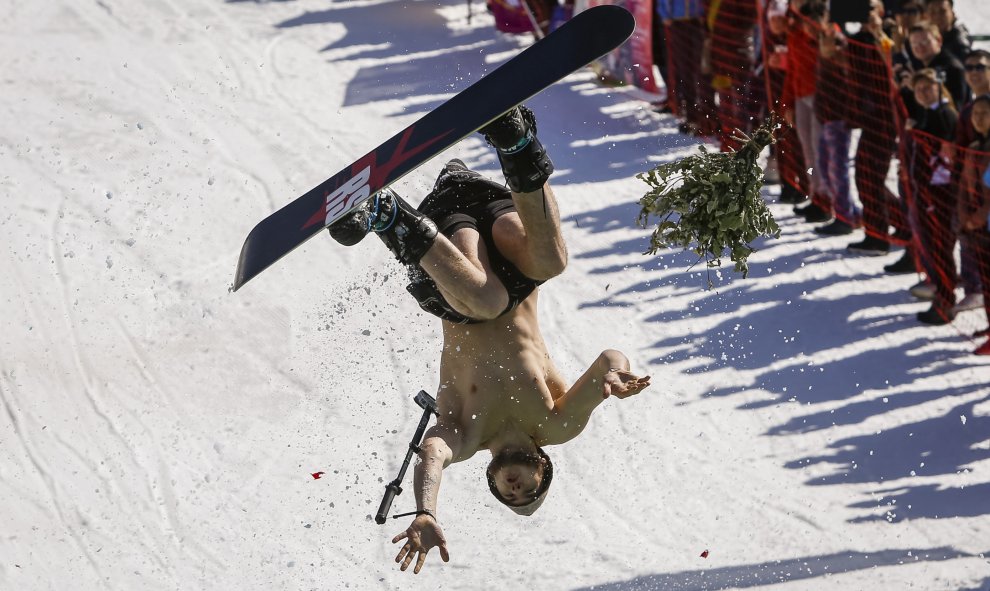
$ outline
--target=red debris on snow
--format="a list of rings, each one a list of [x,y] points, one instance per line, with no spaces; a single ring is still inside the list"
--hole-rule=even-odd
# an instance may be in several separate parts
[[[707,558],[709,555],[709,549],[708,551],[707,549],[703,551],[700,556],[703,558]]]
[[[312,478],[315,479],[319,479],[326,473],[322,471],[319,472],[316,472],[311,474]]]

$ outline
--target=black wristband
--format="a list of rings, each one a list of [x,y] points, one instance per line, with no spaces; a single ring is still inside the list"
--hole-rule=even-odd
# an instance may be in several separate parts
[[[417,516],[422,515],[428,515],[438,522],[437,518],[433,512],[427,509],[423,509],[412,512],[403,513],[403,514],[394,515],[393,518],[394,519],[401,517],[413,515]]]

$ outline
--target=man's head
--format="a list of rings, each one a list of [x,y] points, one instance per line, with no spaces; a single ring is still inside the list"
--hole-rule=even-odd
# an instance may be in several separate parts
[[[965,72],[965,79],[967,83],[972,90],[974,95],[981,95],[990,93],[990,52],[982,49],[976,49],[969,52],[965,58],[964,62]]]
[[[925,64],[927,64],[941,52],[942,44],[942,39],[941,34],[938,28],[935,24],[928,22],[921,22],[911,27],[909,31],[909,41],[913,55]]]
[[[541,505],[546,496],[553,477],[553,467],[549,457],[538,445],[535,453],[517,450],[503,449],[495,454],[486,471],[487,480],[492,494],[501,502],[518,514],[528,516],[533,514]]]
[[[970,115],[971,122],[975,130],[980,134],[984,136],[990,134],[990,96],[983,95],[974,99]]]
[[[939,27],[940,31],[945,32],[950,30],[953,26],[955,21],[955,17],[952,0],[930,0],[926,8],[926,18]]]

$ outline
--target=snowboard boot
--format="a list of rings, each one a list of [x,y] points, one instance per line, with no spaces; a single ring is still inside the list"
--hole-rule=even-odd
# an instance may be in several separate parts
[[[359,208],[332,225],[328,229],[333,239],[346,246],[357,244],[370,232],[375,232],[397,259],[405,265],[416,265],[432,245],[438,232],[436,225],[431,219],[413,207],[388,187],[376,194]]]
[[[512,192],[521,193],[534,192],[542,188],[554,169],[553,164],[536,135],[536,123],[534,114],[527,108],[521,105],[504,114],[480,130],[489,144],[495,147],[506,180]]]

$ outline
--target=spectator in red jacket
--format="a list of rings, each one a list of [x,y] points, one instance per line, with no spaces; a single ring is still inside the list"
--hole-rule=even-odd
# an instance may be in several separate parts
[[[792,27],[788,34],[787,41],[788,66],[785,77],[782,100],[784,107],[784,116],[788,123],[796,127],[801,146],[804,161],[811,170],[809,191],[813,202],[806,207],[795,210],[811,222],[825,222],[831,218],[831,199],[823,195],[821,172],[818,168],[818,148],[822,131],[821,123],[815,116],[816,73],[818,57],[818,37],[820,30],[820,23],[827,13],[827,7],[823,0],[805,0],[801,5],[796,20],[797,26]]]

